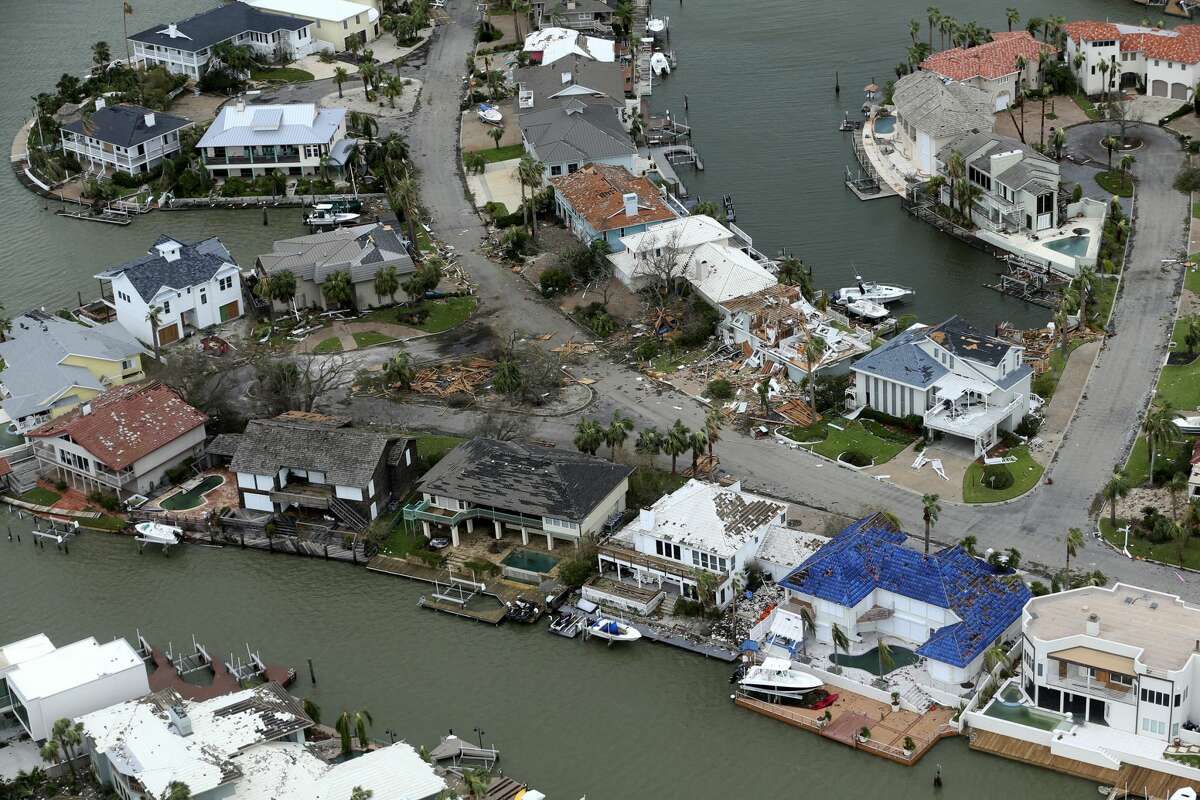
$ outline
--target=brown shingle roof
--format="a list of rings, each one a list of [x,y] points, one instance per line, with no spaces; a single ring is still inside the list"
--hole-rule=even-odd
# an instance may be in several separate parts
[[[645,177],[635,177],[622,166],[602,164],[588,164],[577,172],[549,179],[556,190],[595,231],[601,232],[674,219],[676,215],[668,208],[658,188]],[[639,196],[637,216],[627,216],[624,212],[623,195],[627,193],[635,193]]]

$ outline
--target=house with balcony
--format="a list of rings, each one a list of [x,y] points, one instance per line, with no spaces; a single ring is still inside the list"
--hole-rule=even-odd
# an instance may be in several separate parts
[[[643,601],[630,610],[646,613],[670,596],[701,600],[696,571],[706,571],[717,576],[711,597],[702,598],[723,610],[733,599],[735,578],[751,566],[771,527],[786,523],[787,503],[743,491],[738,482],[728,487],[693,479],[677,490],[661,498],[599,547],[598,558],[601,576],[650,592],[654,600],[649,606]],[[607,582],[595,581],[584,587],[584,596],[594,601],[628,608],[630,594]]]
[[[613,24],[615,8],[602,0],[537,0],[531,4],[531,15],[536,27],[540,28],[555,27],[569,29],[583,33],[611,36],[613,32]]]
[[[234,176],[250,178],[277,172],[292,176],[320,174],[323,164],[337,172],[341,169],[351,141],[346,139],[346,111],[340,108],[322,109],[311,103],[279,105],[248,105],[240,101],[223,108],[197,144],[205,167],[215,180]]]
[[[623,107],[618,108],[607,98],[574,96],[562,104],[528,112],[519,116],[524,150],[545,165],[545,179],[572,174],[590,163],[620,166],[631,172],[635,170],[638,151],[623,122]]]
[[[420,522],[426,539],[434,536],[434,530],[448,531],[454,546],[460,545],[462,533],[473,533],[477,523],[485,526],[488,535],[500,540],[506,530],[520,534],[522,544],[528,545],[530,534],[544,535],[547,549],[553,549],[556,542],[578,543],[581,539],[599,533],[624,511],[631,468],[579,452],[514,441],[504,441],[477,437],[456,447],[418,480],[416,488],[422,499],[404,509],[405,520]]]
[[[806,559],[779,584],[787,591],[787,604],[776,613],[795,617],[788,629],[804,631],[802,607],[808,607],[816,629],[805,633],[821,643],[831,644],[835,625],[848,637],[851,654],[868,652],[884,639],[894,648],[898,641],[925,659],[924,668],[931,680],[951,688],[975,678],[982,669],[985,652],[995,644],[1018,635],[1022,610],[1031,595],[1023,581],[1007,581],[983,560],[970,555],[957,545],[926,555],[906,546],[908,535],[880,513],[853,522]]]
[[[1080,20],[1065,24],[1066,38],[1065,63],[1070,65],[1084,93],[1094,96],[1116,91],[1136,90],[1155,97],[1169,98],[1183,103],[1192,101],[1194,88],[1200,80],[1200,25],[1180,24],[1171,29],[1092,20]]]
[[[915,325],[867,354],[850,367],[855,380],[846,395],[849,409],[868,407],[896,417],[921,416],[924,428],[967,441],[977,458],[997,443],[1000,430],[1013,430],[1030,411],[1032,368],[1024,362],[1024,347],[999,338],[985,335],[957,315],[936,326]]]
[[[312,35],[310,20],[261,10],[241,2],[228,2],[177,22],[161,23],[129,36],[132,67],[143,69],[160,66],[175,74],[181,74],[198,81],[210,68],[214,59],[214,47],[225,42],[249,47],[256,55],[269,60],[300,58],[321,49]]]
[[[1029,89],[1037,92],[1041,87],[1040,59],[1042,55],[1053,58],[1058,52],[1054,46],[1037,40],[1027,31],[996,31],[991,34],[992,40],[972,47],[954,47],[932,54],[920,64],[920,70],[931,72],[948,81],[956,81],[980,90],[990,97],[994,111],[999,112],[1009,108],[1021,91]]]
[[[375,2],[360,3],[349,0],[240,0],[248,5],[261,10],[303,19],[312,22],[309,31],[321,49],[340,52],[348,50],[354,40],[363,46],[380,36],[380,12]]]
[[[273,419],[252,420],[239,438],[228,469],[237,475],[240,505],[247,510],[268,512],[300,521],[329,519],[349,529],[361,531],[382,513],[394,497],[400,497],[415,478],[416,448],[413,439],[349,427],[349,419],[303,412],[289,412]]]
[[[625,167],[607,164],[589,164],[574,173],[551,178],[550,183],[554,190],[555,210],[570,232],[586,246],[596,239],[604,239],[614,253],[623,249],[622,237],[649,230],[662,223],[676,219],[677,215],[659,188],[647,178],[634,176]]]
[[[118,323],[89,326],[35,309],[14,317],[6,340],[0,344],[0,425],[17,434],[21,434],[68,412],[110,388],[145,379],[141,359],[145,348]]]
[[[195,331],[206,329],[240,317],[244,311],[240,270],[224,244],[216,236],[191,245],[163,234],[146,255],[105,271],[95,276],[109,287],[111,294],[109,302],[115,308],[118,323],[139,340],[151,346],[160,347],[173,343]]]
[[[966,170],[965,179],[980,190],[979,197],[970,209],[972,221],[982,229],[1004,233],[1035,233],[1056,228],[1058,223],[1059,164],[1016,139],[989,132],[968,133],[953,140],[937,153],[937,174],[946,179],[941,190],[941,202],[949,206],[952,188],[947,165],[956,155],[961,158]]]
[[[893,94],[894,112],[897,119],[894,143],[898,153],[909,162],[917,176],[928,179],[937,171],[936,155],[952,140],[967,133],[991,131],[994,124],[993,100],[987,93],[965,83],[947,81],[933,72],[920,70],[901,77],[895,84]]]
[[[151,490],[168,482],[166,474],[170,468],[202,454],[207,416],[184,401],[175,390],[156,382],[115,387],[82,404],[76,409],[28,432],[26,436],[32,444],[43,475],[51,476],[86,494],[95,491],[114,493],[122,499],[134,494],[148,495]]]
[[[105,172],[118,171],[133,174],[146,173],[181,149],[180,132],[193,125],[192,120],[130,104],[108,105],[102,96],[95,100],[96,109],[86,120],[82,118],[66,123],[60,128],[61,144],[64,152],[73,154],[87,170]]]

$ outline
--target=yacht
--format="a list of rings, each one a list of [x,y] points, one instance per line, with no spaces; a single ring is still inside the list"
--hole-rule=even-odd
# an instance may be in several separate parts
[[[773,700],[797,700],[823,685],[820,679],[808,673],[792,669],[791,661],[783,658],[767,658],[761,664],[752,666],[747,669],[738,682],[743,691]]]
[[[863,281],[859,278],[856,286],[839,288],[832,295],[832,301],[839,304],[846,304],[852,301],[861,299],[880,304],[885,304],[906,299],[914,295],[915,291],[908,287],[878,283],[873,281]]]
[[[588,625],[587,630],[590,636],[607,640],[611,642],[631,642],[642,638],[641,632],[626,623],[603,617],[595,620]]]
[[[877,303],[867,299],[855,299],[845,304],[845,307],[848,312],[868,320],[879,320],[887,317],[887,309],[883,306]]]

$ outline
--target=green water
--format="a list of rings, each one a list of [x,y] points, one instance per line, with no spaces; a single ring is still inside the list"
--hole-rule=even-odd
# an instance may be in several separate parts
[[[886,670],[886,673],[881,673],[878,648],[873,648],[864,654],[854,655],[839,653],[833,656],[834,662],[841,666],[864,670],[876,675],[885,674],[915,663],[921,658],[914,651],[898,646],[890,646],[890,651],[893,662],[891,668]]]
[[[1013,705],[1003,702],[996,697],[984,711],[984,715],[1042,730],[1053,730],[1064,721],[1063,717],[1023,705]]]
[[[225,480],[220,476],[213,475],[205,478],[198,484],[186,492],[180,492],[162,501],[161,505],[164,509],[176,511],[194,508],[202,503],[204,494],[220,485]]]
[[[532,572],[547,573],[558,563],[558,559],[550,555],[531,550],[516,549],[502,560],[503,564],[514,568]]]

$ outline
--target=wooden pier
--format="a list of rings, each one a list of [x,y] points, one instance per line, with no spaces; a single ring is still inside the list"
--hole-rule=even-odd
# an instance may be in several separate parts
[[[507,610],[507,603],[514,601],[527,587],[520,588],[507,585],[502,579],[496,579],[486,584],[453,575],[446,570],[439,570],[398,558],[378,555],[369,560],[367,566],[368,570],[432,584],[433,591],[421,597],[418,602],[419,606],[466,619],[497,625],[504,621]],[[472,586],[479,587],[469,592]]]
[[[188,700],[206,700],[243,689],[243,681],[256,679],[266,682],[274,682],[286,687],[295,681],[295,670],[283,666],[266,664],[254,654],[257,662],[254,668],[242,674],[231,673],[227,665],[219,659],[210,657],[206,648],[193,637],[191,651],[187,653],[175,653],[171,644],[166,652],[150,644],[139,631],[136,636],[139,644],[138,652],[148,664],[154,664],[149,677],[149,684],[152,691],[172,689]],[[208,671],[211,675],[211,682],[205,685],[187,680],[187,676]]]
[[[1015,297],[1029,303],[1050,309],[1057,308],[1067,280],[1046,266],[1016,255],[1009,255],[1003,259],[1007,266],[1007,272],[1001,273],[999,282],[983,285],[1000,293]]]
[[[89,209],[71,211],[64,209],[56,211],[56,215],[62,217],[124,226],[129,224],[133,221],[128,212],[108,208],[98,213],[94,213]]]

